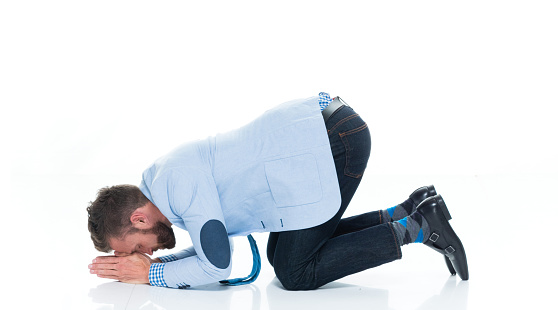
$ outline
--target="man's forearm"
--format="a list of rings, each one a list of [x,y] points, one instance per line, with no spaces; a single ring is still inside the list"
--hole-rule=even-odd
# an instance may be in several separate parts
[[[178,260],[197,255],[193,246],[192,246],[177,252],[169,255],[163,256],[158,257],[158,263],[165,263],[174,261]]]

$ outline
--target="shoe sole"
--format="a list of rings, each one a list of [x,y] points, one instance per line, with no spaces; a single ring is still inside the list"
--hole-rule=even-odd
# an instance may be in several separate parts
[[[452,218],[447,207],[444,202],[443,199],[437,199],[438,204],[441,208],[444,215],[444,216],[448,221],[452,219]],[[452,264],[448,256],[443,254],[445,262],[449,271],[451,275],[456,275],[457,273]]]
[[[444,236],[444,239],[455,239],[456,243],[451,246],[455,247],[453,252],[458,251],[462,252],[464,264],[465,264],[464,268],[459,274],[453,266],[452,260],[455,259],[455,254],[450,254],[444,253],[446,247],[437,247],[430,241],[428,241],[431,245],[426,244],[431,247],[440,253],[444,255],[446,264],[451,274],[457,274],[464,280],[468,280],[469,276],[467,264],[466,256],[463,245],[459,238],[449,223],[449,221],[452,218],[446,205],[443,199],[439,194],[432,199],[435,199],[437,205],[443,216],[447,221],[440,223],[444,228],[441,230],[446,230],[448,234]],[[452,236],[449,238],[447,237]]]

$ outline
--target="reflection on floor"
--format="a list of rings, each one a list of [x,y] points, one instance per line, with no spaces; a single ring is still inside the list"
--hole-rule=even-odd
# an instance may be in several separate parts
[[[434,176],[414,177],[378,177],[363,181],[345,216],[389,207],[401,201],[418,186],[433,183],[444,197],[453,217],[451,224],[464,243],[469,261],[470,281],[461,281],[458,277],[449,275],[442,256],[420,244],[403,246],[403,259],[376,268],[352,275],[313,291],[293,292],[284,290],[267,262],[263,260],[261,276],[254,284],[237,287],[228,287],[214,284],[182,290],[127,284],[98,278],[88,273],[87,266],[95,256],[103,255],[93,250],[85,224],[85,202],[91,199],[91,189],[96,183],[88,177],[33,178],[21,176],[13,179],[13,197],[27,197],[14,203],[23,222],[13,221],[4,224],[4,230],[20,240],[8,257],[17,261],[15,267],[4,263],[6,279],[13,279],[6,298],[14,306],[25,309],[43,308],[47,304],[62,309],[219,309],[356,309],[364,307],[378,309],[475,309],[517,307],[544,307],[552,302],[553,290],[546,280],[555,278],[556,274],[551,255],[541,255],[541,249],[549,248],[541,236],[551,236],[551,218],[538,217],[527,208],[537,208],[537,214],[552,214],[555,209],[551,195],[558,186],[556,179],[549,176],[438,177]],[[246,238],[235,238],[233,277],[247,274],[251,267],[251,254]],[[67,188],[69,195],[62,197],[55,193],[38,191],[35,195],[23,195],[26,188],[38,188],[47,181],[59,188]],[[188,234],[177,231],[178,248],[189,245]],[[254,235],[262,252],[265,247],[267,234]],[[156,255],[163,255],[174,251],[170,250]]]
[[[374,309],[394,309],[388,305],[389,294],[387,290],[375,289],[346,284],[331,284],[319,290],[307,292],[288,292],[283,289],[275,278],[266,288],[264,292],[267,299],[267,305],[262,305],[262,293],[257,285],[233,288],[216,285],[211,285],[188,291],[173,290],[143,285],[133,285],[115,282],[102,284],[90,290],[89,295],[93,303],[100,305],[108,305],[116,309],[172,309],[184,306],[193,307],[198,306],[204,309],[261,309],[266,307],[271,310],[307,308],[312,301],[318,301],[322,305],[327,305],[328,309],[352,309],[366,305],[373,305]],[[416,309],[452,309],[461,310],[467,308],[469,282],[458,282],[455,277],[450,277],[446,282],[440,292],[426,300]],[[121,297],[129,295],[129,299]]]

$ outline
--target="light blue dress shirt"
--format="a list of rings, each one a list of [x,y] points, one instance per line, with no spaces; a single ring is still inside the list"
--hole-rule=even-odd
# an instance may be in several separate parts
[[[161,257],[162,264],[152,264],[149,277],[152,285],[180,288],[205,284],[222,280],[229,276],[232,264],[225,267],[217,265],[212,257],[230,256],[231,247],[215,249],[203,243],[207,238],[201,232],[207,222],[220,223],[225,227],[224,236],[213,236],[219,240],[234,236],[244,236],[254,232],[272,232],[302,229],[319,225],[327,221],[338,211],[341,201],[335,168],[324,121],[321,112],[332,100],[327,93],[318,96],[286,102],[268,111],[247,125],[232,131],[182,145],[159,159],[143,173],[140,189],[175,226],[188,231],[192,239],[193,247],[169,256]]]

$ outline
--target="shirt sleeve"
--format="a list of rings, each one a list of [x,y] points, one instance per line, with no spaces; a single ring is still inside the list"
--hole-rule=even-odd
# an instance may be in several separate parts
[[[157,257],[162,261],[160,262],[164,263],[174,261],[188,257],[196,255],[196,253],[194,248],[193,246],[188,248],[187,248],[176,253],[171,254],[169,255]]]
[[[161,264],[152,264],[150,270],[150,281],[151,285],[179,288],[201,285],[215,282],[225,279],[230,275],[231,268],[231,249],[217,190],[212,175],[202,171],[197,171],[188,177],[175,174],[167,186],[172,187],[167,190],[169,204],[173,213],[181,218],[192,239],[193,248],[177,253],[175,260]]]
[[[157,257],[162,261],[160,262],[165,263],[174,261],[186,258],[186,257],[195,256],[196,254],[195,250],[193,246],[192,246],[175,253],[169,255]],[[229,238],[229,242],[231,250],[231,256],[234,251],[234,239],[230,237]]]

